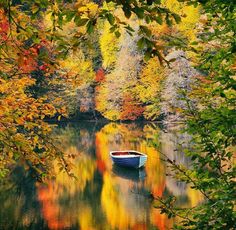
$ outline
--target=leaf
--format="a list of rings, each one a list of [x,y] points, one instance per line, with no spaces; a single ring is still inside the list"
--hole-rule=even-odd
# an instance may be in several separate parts
[[[33,5],[33,7],[31,9],[32,14],[35,14],[40,10],[38,6],[37,5]]]
[[[114,25],[115,21],[115,19],[113,15],[112,14],[108,14],[106,15],[108,20],[110,24],[110,25]]]
[[[70,11],[66,13],[66,21],[69,22],[75,17],[75,12],[71,11]]]
[[[90,20],[87,18],[81,18],[77,16],[77,17],[74,18],[74,21],[77,26],[82,26],[86,25],[86,23]]]
[[[153,4],[153,0],[146,0],[148,5],[152,5]]]
[[[122,34],[118,31],[116,31],[115,34],[118,39],[121,35]]]
[[[149,40],[150,39],[145,38],[145,42],[147,47],[149,48],[153,48],[154,46],[154,45],[153,41]]]
[[[144,48],[146,44],[145,39],[144,37],[143,37],[139,39],[137,43],[139,49],[143,49]]]
[[[133,10],[138,17],[138,18],[143,19],[144,17],[144,9],[143,9],[139,7],[135,7],[134,10]]]
[[[87,27],[87,31],[90,35],[94,30],[94,26],[92,21],[89,21],[86,26]]]
[[[167,14],[165,19],[167,24],[169,27],[172,26],[172,22],[169,17],[169,14]]]
[[[129,25],[128,25],[124,28],[126,28],[126,30],[133,32],[135,32],[133,28]]]
[[[190,45],[198,45],[198,42],[196,41],[192,42],[191,41]]]
[[[39,44],[41,40],[40,39],[39,37],[35,36],[33,36],[32,39],[35,44]]]
[[[151,56],[151,52],[150,51],[146,51],[144,57],[144,59],[146,62],[150,60]]]
[[[140,30],[149,37],[150,37],[152,33],[151,34],[151,30],[150,30],[145,26],[140,26]]]
[[[155,19],[156,22],[161,25],[163,24],[163,21],[161,16],[157,16]]]
[[[131,16],[131,11],[130,7],[126,6],[122,6],[124,7],[122,8],[126,18],[130,18]]]
[[[151,21],[150,17],[147,15],[146,14],[145,19],[145,20],[148,25]]]
[[[178,14],[172,13],[172,15],[174,18],[176,22],[176,23],[180,23],[181,22],[181,18]]]

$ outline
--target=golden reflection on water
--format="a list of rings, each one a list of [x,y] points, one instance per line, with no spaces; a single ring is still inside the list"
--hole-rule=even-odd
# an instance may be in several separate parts
[[[99,150],[99,154],[100,158],[103,162],[104,167],[103,176],[104,179],[101,199],[102,207],[106,214],[107,220],[113,229],[148,229],[147,222],[150,222],[150,225],[155,226],[159,229],[165,229],[171,226],[171,222],[165,216],[160,214],[159,210],[152,208],[152,203],[148,200],[147,193],[145,198],[144,189],[156,196],[162,196],[165,189],[165,167],[163,163],[160,159],[160,156],[154,147],[148,145],[148,142],[158,133],[157,127],[153,127],[148,125],[144,126],[143,130],[132,127],[133,124],[129,125],[109,123],[101,131],[96,134],[96,143],[100,145],[95,147]],[[148,158],[145,169],[146,173],[146,177],[144,181],[135,182],[112,174],[110,170],[112,166],[107,154],[110,150],[114,150],[117,149],[121,150],[130,149],[134,149],[147,154]]]
[[[179,199],[178,204],[182,207],[193,206],[202,201],[202,197],[197,192],[167,176],[165,163],[161,160],[159,152],[154,148],[152,143],[158,141],[158,148],[172,159],[174,159],[178,162],[188,165],[189,161],[183,154],[182,150],[178,144],[184,140],[188,140],[189,137],[182,134],[177,130],[172,130],[164,132],[154,123],[143,124],[133,123],[124,124],[118,123],[109,123],[101,127],[96,128],[94,123],[83,127],[69,126],[55,130],[55,136],[60,142],[66,153],[73,155],[73,161],[74,167],[72,171],[78,180],[70,179],[66,173],[59,172],[59,167],[56,163],[54,166],[57,176],[54,180],[50,181],[46,184],[36,184],[36,197],[40,204],[40,210],[44,225],[51,229],[79,229],[86,230],[99,229],[103,230],[110,229],[126,230],[165,229],[170,229],[173,224],[173,220],[168,219],[165,215],[162,215],[158,209],[154,208],[152,199],[150,199],[149,194],[160,197],[170,194],[176,195]],[[148,160],[144,169],[136,170],[123,169],[113,165],[109,156],[109,151],[114,150],[124,150],[127,149],[134,149],[148,154]]]

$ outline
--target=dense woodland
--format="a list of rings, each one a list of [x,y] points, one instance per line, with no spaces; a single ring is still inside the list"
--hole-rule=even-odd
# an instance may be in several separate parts
[[[235,141],[236,127],[235,94],[236,84],[235,80],[236,60],[236,0],[225,1],[221,0],[200,1],[194,0],[133,0],[127,1],[113,0],[101,1],[79,0],[0,0],[0,161],[0,179],[5,180],[17,164],[21,164],[26,170],[33,169],[39,180],[45,182],[57,173],[52,162],[57,161],[60,170],[75,178],[70,154],[65,153],[59,144],[51,138],[52,121],[59,123],[65,120],[96,120],[100,119],[123,122],[138,120],[160,121],[167,125],[174,121],[184,123],[195,144],[191,152],[185,152],[192,160],[192,166],[188,168],[166,157],[165,159],[170,166],[173,176],[185,182],[201,193],[205,201],[191,209],[175,207],[175,198],[169,197],[166,201],[154,194],[155,206],[167,214],[169,218],[178,216],[181,220],[177,229],[233,229],[236,221],[235,208]],[[152,145],[158,149],[153,140]]]

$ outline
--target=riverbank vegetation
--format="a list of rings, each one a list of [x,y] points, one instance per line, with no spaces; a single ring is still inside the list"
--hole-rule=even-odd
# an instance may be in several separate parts
[[[56,173],[53,169],[51,161],[56,159],[60,170],[64,171],[73,177],[71,159],[71,154],[64,153],[60,146],[50,138],[52,127],[46,120],[55,119],[59,122],[63,119],[77,118],[83,113],[91,113],[94,120],[100,117],[113,121],[148,120],[160,120],[164,123],[175,121],[186,123],[188,132],[193,136],[194,149],[185,153],[192,158],[192,167],[186,168],[167,157],[173,176],[191,185],[193,189],[200,191],[205,198],[203,203],[192,208],[181,209],[175,206],[175,200],[171,197],[165,200],[155,196],[157,206],[171,218],[177,216],[182,218],[179,228],[190,229],[233,229],[235,221],[235,166],[234,162],[235,152],[235,88],[236,53],[235,0],[226,3],[221,0],[199,1],[194,0],[132,1],[86,1],[8,0],[0,2],[0,149],[0,178],[7,177],[16,164],[21,163],[25,169],[32,168],[41,180]]]

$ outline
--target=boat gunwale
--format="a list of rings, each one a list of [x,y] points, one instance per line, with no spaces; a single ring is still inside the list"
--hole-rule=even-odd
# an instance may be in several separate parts
[[[110,151],[110,156],[114,158],[131,158],[142,157],[146,157],[147,159],[147,155],[138,151],[132,150],[118,150],[116,151]],[[123,155],[114,155],[112,154],[116,152],[120,152],[137,153],[141,155],[130,154],[129,156],[129,154]]]

